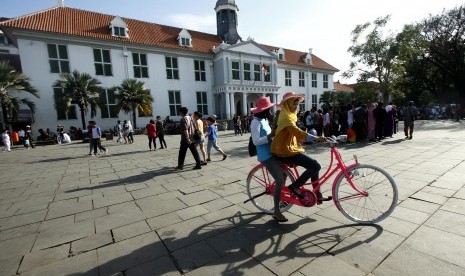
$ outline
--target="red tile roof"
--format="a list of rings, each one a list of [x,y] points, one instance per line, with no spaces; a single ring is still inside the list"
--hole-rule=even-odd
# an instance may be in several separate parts
[[[110,23],[115,16],[66,7],[57,7],[0,22],[0,27],[7,28],[32,30],[81,37],[85,37],[151,46],[208,54],[213,54],[212,50],[213,46],[219,46],[221,42],[217,35],[210,34],[189,30],[189,32],[192,37],[192,47],[183,47],[178,45],[177,38],[182,29],[174,27],[149,22],[126,18],[122,18],[127,25],[129,38],[117,37],[111,35],[109,28]],[[313,65],[306,65],[304,59],[307,53],[285,49],[285,61],[279,61],[280,63],[334,71],[338,70],[315,55],[313,55]],[[261,45],[270,50],[278,49],[277,47]]]
[[[332,90],[343,92],[352,93],[354,92],[354,88],[350,86],[342,84],[338,81],[336,82],[334,82],[334,89]]]

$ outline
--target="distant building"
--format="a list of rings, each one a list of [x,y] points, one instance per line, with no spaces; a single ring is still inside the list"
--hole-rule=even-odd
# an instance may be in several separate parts
[[[336,92],[341,92],[352,93],[354,92],[354,88],[348,85],[343,84],[338,81],[333,83],[333,91]]]
[[[333,91],[333,74],[338,70],[314,54],[310,48],[307,53],[258,43],[251,39],[244,41],[237,32],[238,19],[237,14],[239,10],[234,0],[218,0],[215,6],[217,18],[217,35],[210,34],[137,20],[60,6],[0,22],[0,28],[8,42],[9,54],[16,54],[20,57],[22,71],[32,79],[32,83],[39,91],[40,99],[35,99],[37,110],[32,123],[34,128],[53,127],[58,121],[65,126],[80,126],[77,107],[67,113],[54,107],[54,93],[62,93],[61,89],[52,86],[61,74],[77,70],[92,74],[102,82],[106,92],[101,97],[103,107],[96,113],[99,124],[105,128],[111,128],[118,118],[129,118],[129,114],[117,113],[114,108],[116,104],[114,92],[110,89],[126,78],[135,78],[144,82],[154,99],[152,114],[138,114],[138,122],[143,125],[156,115],[176,117],[181,106],[187,106],[191,112],[197,110],[205,114],[216,114],[219,118],[230,119],[234,114],[247,115],[259,96],[266,95],[274,102],[278,102],[284,93],[291,90],[306,95],[306,101],[300,108],[308,109],[313,105],[318,105],[320,95],[325,91]]]

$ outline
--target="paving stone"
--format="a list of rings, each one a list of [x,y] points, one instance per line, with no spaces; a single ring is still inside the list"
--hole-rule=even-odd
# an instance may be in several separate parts
[[[30,251],[33,246],[37,236],[37,234],[31,234],[29,235],[28,235],[7,240],[0,242],[0,260],[9,258],[10,256],[23,255],[30,252]]]
[[[181,196],[178,198],[182,199],[180,200],[189,206],[192,206],[204,203],[210,201],[214,200],[220,197],[219,195],[209,190],[205,190],[203,191],[199,191],[199,192]]]
[[[68,258],[70,250],[69,244],[65,244],[57,247],[36,251],[25,255],[22,261],[18,271],[20,273],[56,262],[57,261]]]
[[[252,258],[244,252],[239,251],[227,255],[217,259],[198,269],[196,269],[186,274],[186,275],[191,276],[218,275],[270,275],[270,271],[264,266],[256,260]]]
[[[56,262],[50,264],[45,266],[39,267],[21,274],[21,276],[32,276],[55,275],[76,275],[95,276],[99,276],[98,271],[97,256],[96,251],[91,251],[79,255]]]
[[[72,255],[75,255],[88,251],[113,243],[113,239],[111,234],[110,231],[105,231],[96,234],[90,235],[82,239],[75,241],[71,243],[71,251]]]
[[[433,254],[437,258],[465,268],[465,247],[462,246],[465,244],[465,237],[449,233],[436,229],[425,226],[421,226],[415,233],[407,239],[405,244],[409,246],[413,249],[428,254]]]
[[[32,234],[37,232],[40,224],[38,223],[33,223],[35,224],[31,224],[6,230],[0,232],[0,241],[16,238],[27,235]]]
[[[54,218],[66,216],[83,212],[88,211],[93,209],[92,203],[91,201],[87,201],[79,202],[72,200],[74,201],[62,201],[50,204],[49,210],[47,216],[47,220],[52,219]]]
[[[126,276],[152,275],[161,275],[174,276],[174,275],[178,276],[181,274],[174,265],[172,261],[169,256],[166,255],[159,258],[145,263],[132,268],[127,270],[125,273]]]
[[[111,213],[109,215],[100,217],[95,219],[95,225],[96,233],[112,229],[126,225],[146,219],[146,216],[138,209],[131,208],[131,209],[122,210],[117,212]],[[110,212],[111,207],[108,211]]]
[[[168,248],[173,251],[180,248],[187,246],[199,241],[207,238],[217,233],[215,228],[212,230],[208,227],[206,232],[199,232],[203,229],[208,225],[207,221],[200,217],[195,218],[162,228],[157,230],[157,232]]]
[[[220,257],[208,244],[203,241],[199,242],[173,252],[173,255],[176,259],[180,267],[184,273],[195,269]]]
[[[309,276],[315,275],[324,276],[363,276],[367,274],[360,270],[338,258],[327,254],[323,254],[299,270],[302,275]]]
[[[462,188],[453,195],[454,198],[463,199],[465,200],[465,188]]]
[[[424,225],[458,235],[465,236],[465,233],[463,225],[465,225],[465,215],[439,210],[434,214],[431,217],[428,221],[426,221]]]
[[[162,186],[160,185],[155,185],[150,187],[149,188],[131,191],[131,195],[135,198],[133,199],[140,199],[146,197],[150,197],[150,196],[162,194],[167,192],[169,191]]]
[[[391,216],[397,218],[417,224],[421,224],[429,218],[430,216],[429,214],[411,209],[406,208],[399,206],[397,206],[394,210]]]
[[[118,204],[124,202],[131,201],[133,200],[132,196],[128,193],[120,193],[122,194],[111,195],[107,195],[100,199],[97,199],[93,200],[94,208],[99,208],[112,205]]]
[[[30,224],[38,222],[43,221],[46,215],[47,211],[48,210],[42,210],[34,212],[33,212],[6,218],[0,219],[0,231],[12,228]]]
[[[201,206],[207,209],[211,212],[223,209],[231,206],[232,204],[230,201],[226,200],[223,198],[219,198],[202,204]]]
[[[16,275],[17,271],[18,268],[22,259],[23,255],[19,254],[11,254],[3,258],[0,258],[0,275]]]
[[[83,221],[85,222],[71,223],[59,225],[55,227],[50,227],[40,232],[34,245],[33,250],[38,250],[51,247],[84,238],[95,233],[95,229],[93,221]]]
[[[75,222],[77,222],[94,219],[104,216],[108,215],[108,208],[106,207],[102,208],[101,208],[84,212],[76,214],[75,217]]]
[[[414,250],[408,246],[402,245],[396,250],[382,263],[373,271],[374,275],[384,276],[397,275],[415,276],[420,275],[430,276],[445,275],[465,275],[465,268],[463,268],[441,260],[430,255]]]
[[[440,204],[432,203],[421,200],[417,200],[412,198],[409,198],[405,200],[398,206],[402,207],[419,211],[426,213],[431,214],[438,210],[441,206]]]
[[[447,198],[443,196],[427,192],[421,191],[419,191],[411,196],[412,198],[422,200],[433,203],[440,204],[442,205],[443,204],[447,201]]]
[[[157,196],[149,197],[137,200],[136,201],[138,205],[147,217],[153,217],[157,216],[182,209],[186,207],[186,204],[177,199],[171,200],[165,200]]]
[[[130,224],[118,228],[112,229],[115,241],[117,242],[136,236],[152,231],[151,229],[145,220]]]
[[[440,209],[465,215],[465,200],[461,199],[452,198],[448,200]]]
[[[147,222],[151,228],[151,229],[155,230],[181,222],[182,220],[176,212],[172,212],[167,214],[166,214],[148,219],[147,218]]]
[[[201,206],[197,206],[189,207],[175,212],[179,215],[178,216],[183,220],[186,220],[199,216],[209,213],[209,210]]]
[[[100,275],[111,275],[136,266],[156,258],[167,254],[167,251],[154,232],[151,232],[101,248],[97,249]]]

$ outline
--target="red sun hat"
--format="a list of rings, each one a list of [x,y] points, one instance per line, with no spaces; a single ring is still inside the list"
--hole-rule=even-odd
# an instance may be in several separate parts
[[[271,103],[270,98],[268,97],[263,96],[259,98],[258,98],[256,102],[256,107],[252,108],[251,107],[251,112],[255,114],[259,113],[272,107],[276,105],[276,103]]]
[[[299,99],[299,102],[303,102],[305,100],[305,96],[302,94],[297,94],[294,92],[290,91],[285,93],[279,105],[283,105],[283,103],[290,99]]]

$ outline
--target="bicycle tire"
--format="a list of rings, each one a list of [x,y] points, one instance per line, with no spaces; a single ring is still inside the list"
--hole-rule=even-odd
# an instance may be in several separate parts
[[[273,192],[271,191],[267,192],[267,186],[271,185],[274,181],[273,177],[268,171],[265,166],[255,166],[250,172],[248,176],[246,185],[247,189],[247,193],[249,200],[253,203],[256,208],[265,213],[270,214],[274,214],[274,209]],[[288,170],[285,170],[286,177],[284,185],[293,183],[295,179],[294,175]],[[285,202],[280,202],[280,211],[285,212],[291,208],[293,204]],[[253,197],[263,193],[267,193],[254,199]],[[268,176],[270,180],[270,183],[267,183],[266,179]],[[267,173],[265,176],[263,172]]]
[[[376,166],[365,164],[361,164],[348,169],[348,173],[352,178],[352,183],[361,191],[368,193],[363,196],[355,190],[350,185],[345,175],[341,174],[339,178],[335,181],[333,193],[335,203],[339,211],[347,218],[352,221],[362,224],[372,224],[377,223],[385,219],[392,213],[396,206],[398,198],[398,191],[397,186],[393,178],[384,170]],[[379,203],[382,207],[374,206]]]

